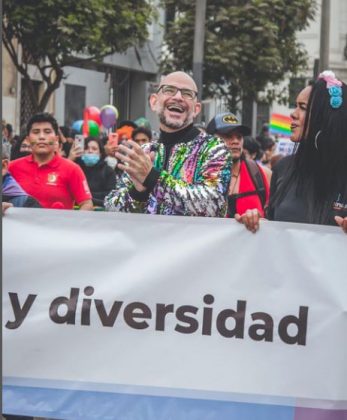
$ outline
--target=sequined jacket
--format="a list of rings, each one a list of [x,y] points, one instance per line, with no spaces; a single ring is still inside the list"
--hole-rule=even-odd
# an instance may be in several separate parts
[[[226,213],[226,198],[230,180],[231,162],[231,157],[223,142],[217,137],[213,137],[204,133],[201,133],[192,140],[174,145],[171,151],[168,161],[164,168],[165,145],[159,142],[154,161],[154,167],[158,172],[159,176],[153,189],[142,197],[134,189],[130,178],[125,174],[121,179],[114,190],[106,196],[104,205],[107,211],[117,211],[153,214],[220,217],[224,217]]]

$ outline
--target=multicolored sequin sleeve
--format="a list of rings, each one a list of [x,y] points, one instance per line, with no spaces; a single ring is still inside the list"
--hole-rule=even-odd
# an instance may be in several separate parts
[[[124,177],[122,186],[107,196],[105,202],[105,208],[110,211],[142,212],[152,214],[199,216],[224,217],[226,212],[226,197],[230,180],[231,158],[223,142],[218,138],[202,134],[190,142],[177,144],[172,149],[168,164],[164,170],[163,166],[164,146],[161,144],[153,165],[160,173],[157,183],[145,201],[134,200],[130,194],[132,184]]]
[[[145,213],[146,213],[147,197],[145,201],[136,200],[130,196],[130,192],[133,188],[133,184],[131,180],[125,172],[123,175],[119,177],[116,184],[115,189],[110,192],[104,199],[104,206],[106,211],[117,212]]]

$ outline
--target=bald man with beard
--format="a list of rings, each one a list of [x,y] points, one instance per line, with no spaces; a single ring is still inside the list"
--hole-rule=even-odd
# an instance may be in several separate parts
[[[178,71],[169,74],[161,79],[157,92],[150,96],[150,104],[152,111],[158,115],[160,123],[160,135],[158,143],[152,143],[141,147],[133,141],[120,145],[116,154],[119,169],[124,170],[124,175],[116,187],[105,199],[105,208],[109,211],[117,211],[153,214],[197,216],[224,217],[226,210],[226,199],[228,187],[230,181],[231,157],[222,140],[215,136],[209,135],[194,127],[193,122],[201,110],[201,104],[197,99],[197,87],[194,81],[188,74]]]

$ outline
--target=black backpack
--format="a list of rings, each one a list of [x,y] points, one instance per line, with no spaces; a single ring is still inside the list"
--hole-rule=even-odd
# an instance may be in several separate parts
[[[239,198],[251,195],[256,194],[258,195],[262,205],[263,210],[265,208],[266,200],[266,191],[263,177],[260,169],[257,163],[253,160],[245,159],[245,163],[252,180],[255,186],[255,191],[251,191],[237,194],[237,198]]]

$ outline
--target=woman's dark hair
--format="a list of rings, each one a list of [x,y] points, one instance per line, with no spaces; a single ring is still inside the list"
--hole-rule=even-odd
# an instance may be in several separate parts
[[[74,136],[74,134],[72,128],[65,126],[60,126],[59,128],[64,137],[69,138],[67,137],[73,138]]]
[[[134,140],[136,135],[140,133],[142,133],[146,135],[151,142],[152,138],[152,132],[148,128],[141,126],[142,127],[135,128],[132,133],[132,139]]]
[[[108,141],[108,135],[102,134],[101,134],[99,138],[102,144],[105,146]]]
[[[7,123],[5,126],[10,136],[11,136],[13,132],[13,128],[11,124]]]
[[[85,140],[85,147],[84,145],[85,150],[87,149],[89,142],[93,141],[97,143],[99,147],[100,155],[100,160],[102,161],[105,159],[106,155],[106,154],[103,142],[100,139],[96,137],[87,137]]]
[[[256,140],[251,136],[245,136],[244,139],[243,148],[247,150],[251,155],[254,154],[255,154],[255,158],[253,159],[257,160],[261,158],[260,145],[257,140]]]
[[[307,107],[302,139],[299,144],[291,166],[281,187],[271,201],[275,204],[281,202],[293,180],[297,186],[297,193],[306,200],[308,215],[309,223],[327,224],[332,207],[337,195],[341,194],[342,203],[347,201],[347,84],[342,83],[342,105],[338,108],[333,108],[330,103],[331,98],[324,79],[319,79],[313,84]]]
[[[117,126],[118,129],[123,127],[125,126],[129,126],[134,128],[134,129],[138,127],[136,123],[134,121],[128,120],[123,120],[119,122]]]
[[[15,160],[23,156],[20,151],[21,146],[26,137],[27,137],[26,134],[21,134],[23,135],[20,135],[17,141],[13,146],[11,149],[10,158],[10,160]]]
[[[262,147],[263,151],[271,150],[274,146],[275,144],[274,140],[271,139],[271,138],[268,138],[264,139]]]
[[[62,143],[62,149],[64,152],[66,157],[68,157],[71,149],[72,147],[72,143],[66,142],[64,143]]]

